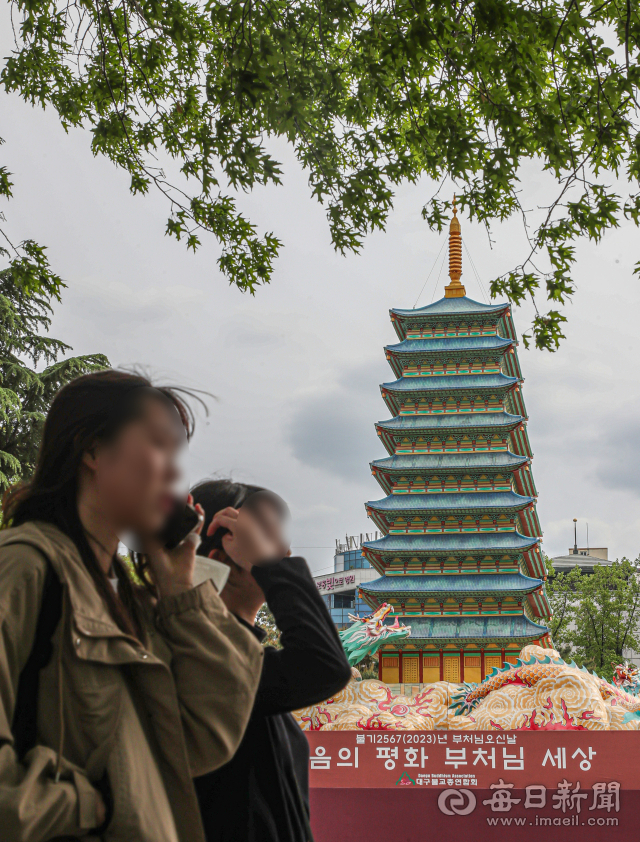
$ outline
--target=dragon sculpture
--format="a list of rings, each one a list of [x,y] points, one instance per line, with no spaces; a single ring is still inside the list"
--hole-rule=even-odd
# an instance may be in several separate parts
[[[386,625],[384,621],[389,614],[395,611],[390,604],[385,603],[373,613],[364,617],[349,614],[349,619],[353,621],[351,626],[339,632],[342,643],[350,665],[353,667],[368,655],[374,654],[382,644],[408,637],[411,632],[411,626],[400,625],[397,616],[393,625]]]
[[[515,664],[508,664],[501,668],[493,668],[492,672],[480,683],[463,683],[461,690],[452,695],[450,709],[456,714],[470,714],[480,702],[492,692],[508,685],[517,685],[532,688],[545,678],[556,678],[568,666],[596,679],[597,686],[603,700],[615,700],[615,703],[630,712],[640,712],[640,700],[635,699],[622,689],[622,685],[613,685],[583,667],[578,667],[573,661],[567,664],[560,658],[545,657],[541,659],[534,657],[524,660],[518,659]]]
[[[617,688],[622,690],[631,695],[636,696],[640,695],[640,670],[634,665],[625,660],[624,664],[614,666],[613,683]]]
[[[443,681],[422,685],[415,695],[397,694],[391,687],[379,680],[362,680],[354,666],[352,681],[339,693],[321,704],[298,711],[294,715],[303,730],[452,730],[461,731],[490,730],[640,730],[640,697],[633,694],[638,681],[638,672],[632,665],[624,664],[615,668],[613,684],[584,668],[564,661],[556,651],[531,644],[524,647],[518,660],[492,672],[480,683],[454,683]],[[368,651],[375,651],[380,641],[379,636],[388,632],[406,636],[409,631],[399,626],[385,626],[383,620],[391,611],[383,605],[375,614],[365,618],[354,618],[354,625],[340,636],[355,635],[350,659],[352,663]],[[368,633],[367,622],[373,633]]]

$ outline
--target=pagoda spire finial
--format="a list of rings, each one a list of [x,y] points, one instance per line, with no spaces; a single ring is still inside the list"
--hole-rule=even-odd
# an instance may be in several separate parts
[[[462,272],[462,253],[461,230],[460,223],[457,217],[457,200],[454,193],[453,202],[453,216],[450,223],[449,236],[449,275],[451,280],[449,284],[445,286],[445,298],[462,297],[466,295],[465,287],[461,284],[460,279]]]

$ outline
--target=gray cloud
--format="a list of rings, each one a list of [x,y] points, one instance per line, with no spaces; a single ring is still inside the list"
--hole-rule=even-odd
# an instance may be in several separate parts
[[[297,399],[289,429],[289,441],[293,455],[303,463],[326,471],[341,479],[356,483],[363,482],[370,474],[368,465],[371,460],[383,453],[374,428],[374,422],[389,415],[380,395],[378,384],[389,377],[389,371],[381,351],[382,360],[375,360],[351,367],[340,373],[336,384],[320,393]]]
[[[618,490],[625,489],[640,497],[640,441],[638,437],[638,421],[634,418],[620,418],[601,423],[599,434],[593,441],[593,448],[597,455],[594,473],[599,483],[606,488]]]

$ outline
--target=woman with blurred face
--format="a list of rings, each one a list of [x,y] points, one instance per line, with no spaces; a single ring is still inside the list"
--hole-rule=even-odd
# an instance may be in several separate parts
[[[257,613],[266,600],[281,634],[281,649],[265,646],[264,666],[254,708],[244,739],[234,757],[224,767],[195,780],[208,842],[310,842],[308,784],[309,749],[307,739],[289,712],[325,700],[343,688],[350,679],[351,672],[334,625],[303,558],[291,558],[283,526],[289,512],[280,497],[257,487],[221,480],[200,483],[191,492],[204,511],[206,536],[199,552],[229,565],[231,571],[221,595],[228,609],[261,641],[265,633],[255,625]],[[256,523],[278,549],[271,563],[255,563],[247,526]]]
[[[56,838],[102,839],[111,842],[205,842],[192,777],[212,770],[230,760],[246,729],[261,669],[262,650],[254,636],[231,616],[210,581],[193,588],[194,553],[200,540],[196,529],[171,553],[158,538],[176,504],[177,458],[191,429],[191,417],[175,390],[155,388],[145,378],[112,370],[80,377],[57,393],[46,421],[38,461],[31,481],[9,492],[2,515],[10,527],[0,533],[0,830],[3,842],[42,842]],[[257,527],[242,533],[245,548],[254,561],[271,556],[276,548]],[[116,554],[121,535],[134,533],[142,553],[136,554],[134,576]]]

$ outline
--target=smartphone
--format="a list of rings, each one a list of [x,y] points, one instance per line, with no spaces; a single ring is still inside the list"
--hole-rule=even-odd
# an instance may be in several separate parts
[[[160,538],[166,549],[171,550],[178,546],[197,525],[200,519],[198,513],[192,505],[188,504],[178,504],[170,517],[161,534]]]

